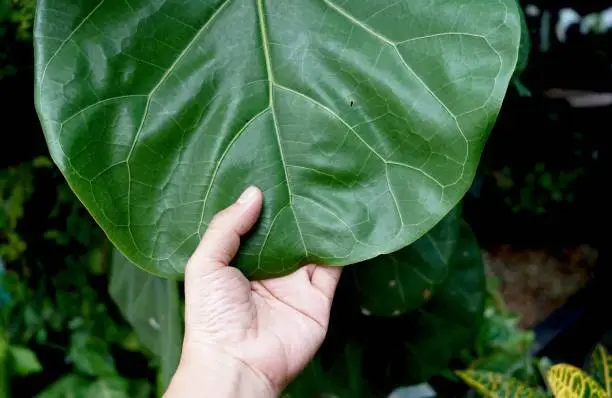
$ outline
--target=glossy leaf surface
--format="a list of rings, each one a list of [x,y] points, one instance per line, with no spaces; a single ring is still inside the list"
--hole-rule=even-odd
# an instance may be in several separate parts
[[[547,398],[548,394],[539,388],[531,387],[520,381],[512,377],[508,377],[501,374],[491,372],[470,370],[456,372],[459,377],[483,396],[489,398]]]
[[[402,314],[419,307],[430,298],[439,285],[445,281],[449,272],[449,264],[459,236],[459,209],[454,209],[428,233],[409,246],[391,254],[383,255],[359,264],[350,270],[354,275],[361,301],[362,310],[373,315],[386,316]]]
[[[608,396],[603,388],[592,378],[582,370],[571,365],[565,364],[560,364],[552,366],[547,373],[547,378],[552,392],[556,398],[608,398]]]
[[[603,345],[597,345],[591,356],[591,360],[589,366],[588,373],[592,375],[595,380],[605,389],[607,394],[612,397],[612,357]]]
[[[495,120],[517,60],[521,24],[515,1],[393,0],[360,1],[332,0],[207,0],[203,1],[41,0],[38,7],[35,30],[37,107],[53,158],[77,194],[116,245],[133,263],[160,276],[181,277],[187,259],[215,212],[230,204],[247,185],[255,184],[265,191],[265,204],[260,224],[242,247],[236,264],[251,276],[260,277],[285,273],[306,262],[346,265],[398,250],[422,236],[457,203],[471,183],[487,134]]]
[[[163,387],[167,387],[171,378],[177,367],[180,358],[182,339],[182,320],[178,287],[176,281],[166,280],[147,273],[130,263],[122,254],[115,250],[113,257],[111,279],[109,286],[110,295],[126,319],[132,326],[142,343],[150,350],[160,358],[160,369]]]

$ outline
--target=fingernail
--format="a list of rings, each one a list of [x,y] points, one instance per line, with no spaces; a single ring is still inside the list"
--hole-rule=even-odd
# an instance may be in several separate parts
[[[238,204],[242,205],[246,205],[252,203],[256,198],[258,193],[258,189],[254,186],[250,186],[241,194],[237,201]]]

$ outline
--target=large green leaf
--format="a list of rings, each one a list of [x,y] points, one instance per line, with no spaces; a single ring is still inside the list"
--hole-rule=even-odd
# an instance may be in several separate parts
[[[177,282],[163,279],[147,273],[131,264],[122,254],[115,250],[112,263],[111,279],[109,287],[110,294],[124,316],[133,327],[143,344],[161,359],[160,369],[163,387],[167,386],[178,365],[181,351],[182,337],[182,320]]]
[[[261,277],[284,273],[307,261],[340,265],[355,263],[403,248],[427,232],[457,203],[469,186],[487,135],[494,122],[517,60],[521,22],[515,0],[373,0],[369,1],[325,0],[181,0],[40,0],[35,28],[36,104],[51,153],[73,189],[120,250],[139,266],[161,276],[181,277],[185,263],[215,212],[231,203],[247,185],[256,184],[266,193],[261,221],[243,245],[236,264],[250,276]]]
[[[409,246],[391,254],[383,255],[359,264],[359,266],[351,268],[361,299],[362,311],[375,315],[386,316],[399,315],[419,307],[430,298],[439,285],[446,280],[449,272],[449,263],[459,235],[459,210],[455,209],[450,213],[427,234]]]

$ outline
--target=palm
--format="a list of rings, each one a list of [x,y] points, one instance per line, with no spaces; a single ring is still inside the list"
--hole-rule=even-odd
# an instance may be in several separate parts
[[[288,276],[263,281],[249,282],[237,269],[230,267],[224,267],[208,275],[204,290],[199,291],[195,300],[198,314],[194,314],[202,338],[223,346],[233,354],[258,371],[262,373],[276,386],[283,386],[305,366],[315,353],[325,336],[334,286],[339,274],[339,269],[319,267],[308,265]]]

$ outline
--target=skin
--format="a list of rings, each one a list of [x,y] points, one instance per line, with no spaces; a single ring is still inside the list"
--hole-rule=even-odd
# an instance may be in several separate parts
[[[332,300],[342,268],[307,265],[289,275],[280,278],[251,282],[238,269],[228,266],[240,246],[240,237],[249,231],[258,219],[262,204],[262,192],[254,187],[249,187],[235,203],[215,216],[197,248],[188,262],[185,272],[185,334],[180,364],[165,395],[166,398],[215,397],[277,397],[283,389],[310,361],[322,343],[327,331]]]

